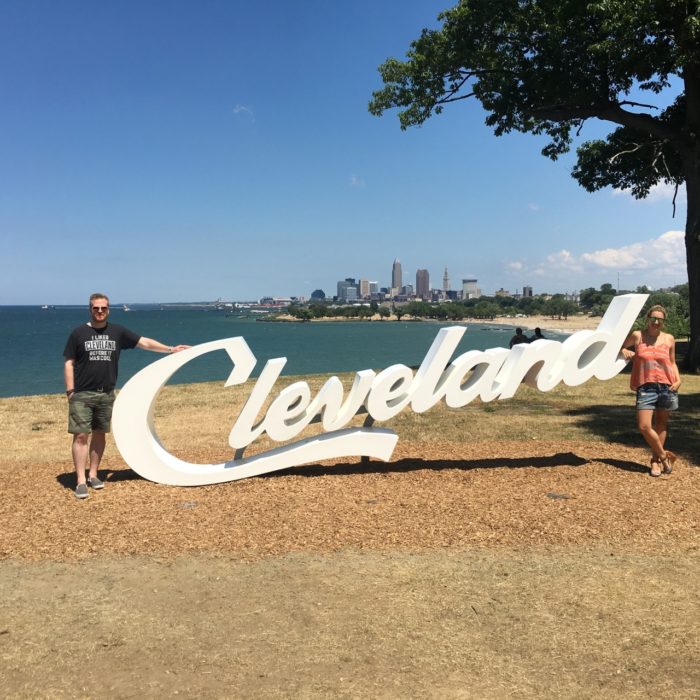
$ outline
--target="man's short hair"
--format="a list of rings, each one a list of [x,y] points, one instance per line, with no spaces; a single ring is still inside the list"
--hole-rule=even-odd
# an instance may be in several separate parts
[[[109,305],[109,298],[106,294],[100,293],[94,293],[90,295],[89,302],[89,306],[91,306],[93,301],[97,299],[105,299],[108,303]]]

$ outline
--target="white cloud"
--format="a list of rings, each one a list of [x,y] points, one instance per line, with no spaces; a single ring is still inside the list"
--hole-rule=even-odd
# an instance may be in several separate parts
[[[622,270],[634,270],[659,268],[664,269],[674,274],[678,274],[685,270],[684,232],[680,231],[669,231],[654,239],[617,248],[609,248],[588,253],[584,253],[580,258],[585,262],[600,268]]]
[[[594,280],[603,274],[609,277],[613,272],[637,280],[637,284],[648,284],[652,286],[664,286],[668,284],[676,284],[685,280],[687,275],[685,255],[684,232],[676,230],[671,230],[653,239],[630,244],[616,248],[608,248],[586,252],[577,255],[565,249],[547,255],[545,259],[530,266],[518,261],[505,263],[507,272],[547,279],[553,281],[596,286]]]
[[[667,183],[659,183],[651,187],[650,191],[647,197],[641,200],[636,200],[629,190],[613,189],[612,194],[615,197],[628,197],[640,202],[652,203],[665,202],[672,202],[675,191],[675,185]],[[684,186],[679,186],[676,198],[676,205],[686,204],[686,190]]]
[[[577,259],[570,251],[562,250],[546,256],[546,265],[575,272],[579,272],[583,270],[583,267],[579,259]]]
[[[360,188],[365,187],[365,181],[361,178],[353,174],[350,177],[350,186]]]
[[[233,112],[235,115],[239,115],[243,114],[248,116],[253,124],[255,121],[255,115],[252,109],[244,105],[238,104],[233,108]]]
[[[528,209],[534,212],[538,212],[541,208],[538,204],[534,203],[529,203],[528,205]]]

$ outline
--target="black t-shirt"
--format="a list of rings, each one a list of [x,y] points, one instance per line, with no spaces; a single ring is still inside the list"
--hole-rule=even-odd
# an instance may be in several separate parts
[[[120,351],[135,348],[141,337],[122,326],[110,323],[103,328],[97,329],[86,323],[74,329],[70,334],[63,353],[65,359],[74,359],[74,391],[112,390],[116,384]]]

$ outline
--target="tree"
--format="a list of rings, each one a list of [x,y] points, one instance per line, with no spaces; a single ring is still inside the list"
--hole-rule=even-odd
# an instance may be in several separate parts
[[[480,318],[493,319],[500,313],[501,309],[497,304],[492,301],[481,301],[475,305],[473,312],[474,318]]]
[[[581,308],[588,311],[591,315],[598,316],[602,316],[615,295],[615,291],[610,283],[604,283],[598,291],[591,287],[581,290],[579,297],[579,303]]]
[[[379,307],[378,312],[380,316],[380,320],[384,320],[390,316],[391,314],[390,310],[386,306],[383,306]]]
[[[567,151],[586,120],[598,118],[617,126],[606,139],[586,142],[579,147],[573,177],[590,192],[606,186],[629,189],[635,197],[644,198],[657,182],[687,187],[687,213],[685,239],[689,285],[691,341],[685,364],[693,371],[700,371],[700,0],[462,0],[456,7],[441,14],[442,28],[425,31],[412,43],[405,62],[390,58],[379,68],[385,87],[374,93],[369,112],[380,116],[387,108],[398,107],[402,129],[421,124],[448,104],[474,96],[487,111],[486,122],[498,136],[514,130],[550,137],[541,153],[554,160]],[[668,106],[660,110],[634,99],[643,92],[660,96]]]
[[[577,312],[578,308],[575,303],[566,299],[562,294],[556,294],[545,304],[545,313],[553,317],[564,318],[565,320],[568,316]]]

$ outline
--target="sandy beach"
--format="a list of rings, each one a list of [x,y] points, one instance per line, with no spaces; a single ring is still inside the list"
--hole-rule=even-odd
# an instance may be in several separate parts
[[[487,325],[507,325],[515,327],[520,327],[525,330],[533,331],[538,326],[546,336],[546,330],[555,331],[565,333],[572,333],[581,330],[593,330],[597,327],[602,318],[601,316],[594,317],[586,315],[577,315],[566,318],[558,318],[539,315],[534,315],[520,318],[508,317],[503,317],[485,321],[481,319],[468,319],[470,321]]]
[[[581,330],[596,329],[602,317],[593,317],[586,315],[577,315],[566,318],[559,318],[540,315],[532,315],[524,317],[499,317],[490,320],[484,319],[477,319],[468,317],[458,322],[462,324],[467,323],[490,325],[520,327],[526,330],[532,331],[538,326],[544,334],[548,330],[564,333],[571,333]],[[310,320],[314,323],[333,322],[380,322],[387,323],[396,322],[397,318],[393,315],[385,319],[384,320],[377,314],[367,319],[342,317],[323,317]],[[421,321],[445,324],[449,325],[451,321],[437,321],[433,319],[415,319],[409,315],[401,317],[403,322]],[[280,322],[303,322],[289,315],[279,315],[272,320]]]

